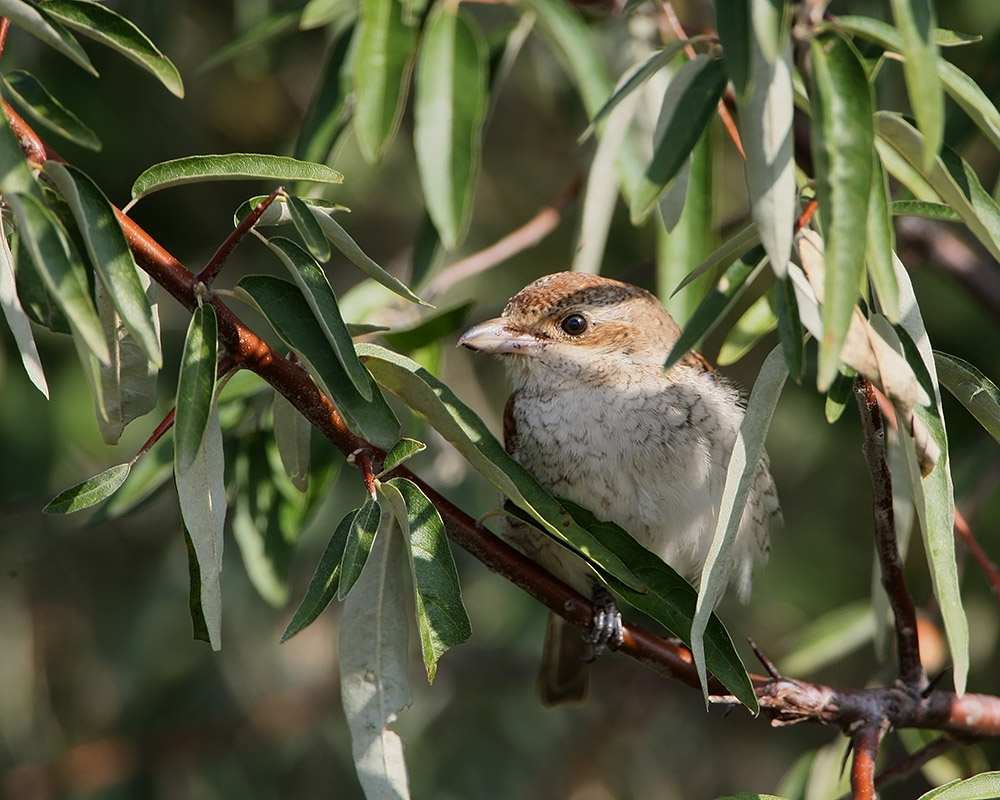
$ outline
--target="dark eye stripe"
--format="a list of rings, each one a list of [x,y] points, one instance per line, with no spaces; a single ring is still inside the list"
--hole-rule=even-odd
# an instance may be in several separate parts
[[[576,336],[585,332],[589,326],[586,318],[582,314],[575,313],[569,315],[562,320],[561,325],[562,330],[569,335]]]

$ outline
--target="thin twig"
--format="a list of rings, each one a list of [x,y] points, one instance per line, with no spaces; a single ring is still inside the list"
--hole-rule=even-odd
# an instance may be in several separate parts
[[[904,779],[935,758],[957,748],[963,743],[952,737],[943,735],[929,743],[920,749],[883,770],[877,776],[875,782],[876,788],[880,789],[898,780]]]
[[[1000,571],[997,566],[990,558],[973,535],[970,527],[960,510],[956,508],[955,513],[955,527],[963,542],[986,577],[995,596],[1000,598]]]
[[[875,800],[876,796],[875,783],[875,770],[880,744],[885,732],[885,725],[877,722],[871,722],[863,725],[855,731],[852,737],[852,743],[854,754],[851,773],[852,800]]]
[[[283,190],[279,187],[255,207],[227,237],[196,277],[195,280],[210,287],[221,268],[238,245]]]
[[[556,200],[539,211],[531,220],[485,249],[464,258],[443,269],[430,284],[424,293],[425,299],[431,300],[456,284],[503,262],[517,254],[536,245],[557,227],[565,210],[578,196],[582,182],[577,174],[564,189]]]
[[[873,505],[876,548],[884,587],[894,614],[899,661],[899,672],[902,683],[917,694],[927,687],[927,678],[920,659],[918,633],[915,606],[904,578],[902,561],[899,551],[894,522],[892,488],[891,478],[885,454],[883,421],[876,394],[872,383],[858,376],[855,380],[855,394],[861,418],[864,437],[863,450],[869,469],[873,495]]]

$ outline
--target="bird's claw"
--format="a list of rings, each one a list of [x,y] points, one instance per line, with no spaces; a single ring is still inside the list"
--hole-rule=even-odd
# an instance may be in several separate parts
[[[595,611],[590,631],[584,633],[584,640],[593,647],[591,661],[599,656],[607,646],[610,650],[616,650],[622,643],[624,639],[624,632],[621,614],[611,594],[603,588],[599,588],[594,591],[593,599]]]

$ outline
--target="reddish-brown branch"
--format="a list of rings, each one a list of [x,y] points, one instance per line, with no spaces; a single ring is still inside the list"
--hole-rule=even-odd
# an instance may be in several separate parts
[[[1000,599],[1000,571],[973,535],[970,526],[961,512],[956,507],[955,516],[955,526],[965,546],[970,552],[989,582],[994,595]]]
[[[957,739],[947,736],[941,736],[917,751],[883,770],[876,778],[875,785],[880,789],[898,780],[905,778],[935,758],[956,748],[961,744]]]
[[[927,688],[927,678],[920,659],[918,633],[915,607],[904,577],[902,560],[899,551],[894,522],[891,478],[885,455],[883,422],[876,391],[871,382],[859,377],[855,381],[855,394],[859,408],[864,436],[863,450],[869,469],[872,487],[876,549],[884,588],[894,614],[899,661],[900,679],[904,686],[916,694]]]
[[[776,726],[805,721],[836,725],[854,731],[859,723],[879,719],[894,727],[932,728],[967,737],[1000,735],[1000,697],[967,694],[960,698],[953,693],[935,690],[922,695],[899,687],[846,690],[781,677],[752,675],[751,679],[765,716]],[[359,454],[379,464],[385,453],[352,433],[329,401],[304,370],[275,351],[243,323],[217,296],[211,298],[218,320],[220,341],[236,366],[252,370],[284,396],[346,455]],[[579,626],[590,627],[594,610],[589,600],[566,586],[485,529],[408,469],[402,466],[393,473],[410,478],[421,487],[441,514],[450,537],[493,571],[516,584],[551,609]],[[195,276],[131,219],[119,212],[118,219],[139,266],[189,310],[196,308]],[[700,687],[690,654],[684,647],[637,626],[627,623],[621,652],[692,687]],[[33,162],[58,157],[17,115],[9,112],[11,123],[28,156]],[[708,686],[716,702],[732,704],[736,701],[713,679]]]
[[[875,800],[876,796],[875,785],[875,771],[879,748],[885,729],[883,725],[878,723],[865,723],[852,735],[853,759],[851,775],[852,796],[854,800]]]
[[[5,47],[10,25],[9,19],[5,18],[0,18],[0,56],[2,56]]]
[[[215,278],[223,265],[238,245],[245,237],[282,190],[280,188],[275,190],[249,213],[226,239],[213,255],[204,268],[198,273],[196,280],[210,287]]]

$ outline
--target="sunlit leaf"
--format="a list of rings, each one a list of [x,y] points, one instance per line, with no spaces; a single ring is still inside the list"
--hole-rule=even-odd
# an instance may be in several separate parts
[[[46,128],[85,148],[97,151],[101,150],[101,144],[96,134],[74,114],[48,92],[34,76],[24,70],[14,70],[4,74],[2,79],[6,95],[12,99],[29,115]]]
[[[178,71],[171,61],[160,51],[144,33],[131,22],[103,4],[86,0],[45,0],[43,9],[68,27],[103,44],[118,52],[152,74],[176,97],[184,97],[183,82]]]
[[[27,31],[50,47],[61,53],[94,76],[98,74],[85,52],[73,35],[51,15],[47,12],[46,8],[21,0],[0,0],[0,17],[7,18],[15,25]]]
[[[923,794],[918,800],[987,800],[1000,796],[1000,770],[990,772],[984,772],[963,780],[957,780]]]
[[[420,452],[426,449],[426,445],[422,442],[417,441],[409,438],[402,438],[391,447],[387,452],[384,460],[382,470],[386,473],[390,472],[405,461]]]
[[[991,436],[1000,441],[1000,392],[995,383],[973,365],[957,357],[935,351],[934,358],[941,384],[951,392],[981,424]]]
[[[318,222],[303,199],[289,195],[286,201],[294,225],[298,233],[302,238],[310,254],[317,260],[321,262],[328,261],[331,255],[329,242]]]
[[[936,220],[954,222],[961,221],[959,214],[949,205],[942,203],[935,203],[918,200],[896,200],[891,203],[890,209],[893,216],[913,216]]]
[[[215,309],[209,304],[198,306],[192,316],[185,339],[176,397],[176,418],[174,434],[175,446],[175,463],[183,471],[188,469],[201,450],[213,403],[216,384],[218,341]]]
[[[77,485],[63,491],[54,498],[44,507],[43,512],[51,514],[66,514],[90,507],[110,496],[122,485],[129,474],[131,465],[127,463],[114,466],[95,476]]]
[[[889,189],[886,177],[879,160],[873,150],[873,168],[868,207],[865,261],[868,267],[868,273],[878,299],[878,308],[893,324],[899,321],[899,291],[892,265],[892,254],[895,248],[895,237],[889,200]]]
[[[338,599],[346,598],[362,572],[371,552],[381,520],[381,508],[376,500],[369,497],[354,517],[346,539],[337,594]]]
[[[48,399],[48,388],[37,347],[34,340],[29,317],[22,305],[18,294],[10,246],[0,223],[0,307],[13,337],[26,373],[34,386]]]
[[[767,295],[761,295],[744,313],[734,325],[720,349],[717,360],[720,365],[726,365],[734,363],[740,359],[767,334],[776,329],[778,322]]]

